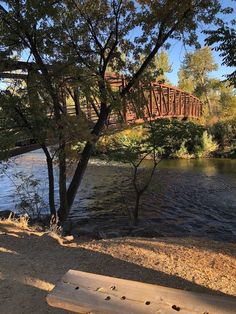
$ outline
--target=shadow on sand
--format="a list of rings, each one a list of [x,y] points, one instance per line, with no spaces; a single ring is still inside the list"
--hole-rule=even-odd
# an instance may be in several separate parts
[[[82,242],[67,244],[71,247],[61,245],[56,238],[52,238],[48,233],[41,236],[35,234],[17,231],[7,231],[11,225],[4,224],[0,226],[1,233],[0,238],[0,247],[2,247],[0,262],[1,277],[0,284],[0,312],[5,314],[22,313],[26,314],[33,313],[67,313],[66,311],[50,308],[46,302],[46,296],[60,278],[70,269],[96,273],[98,274],[133,280],[203,293],[225,295],[177,276],[167,274],[163,272],[143,267],[111,256],[111,255],[102,253],[81,247]]]

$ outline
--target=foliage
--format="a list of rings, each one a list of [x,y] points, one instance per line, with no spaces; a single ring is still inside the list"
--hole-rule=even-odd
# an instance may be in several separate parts
[[[218,149],[218,147],[217,143],[213,140],[212,135],[209,135],[207,131],[205,130],[202,135],[200,145],[196,145],[194,148],[194,153],[197,158],[208,157],[214,152]]]
[[[205,118],[205,124],[211,124],[220,119],[227,119],[236,115],[236,97],[235,90],[232,86],[228,81],[224,81],[222,82],[217,79],[213,78],[212,78],[210,82],[208,94],[209,97],[211,102],[212,110],[213,115],[210,117],[205,114],[204,114],[203,118]]]
[[[236,100],[235,89],[230,85],[230,81],[224,81],[222,82],[218,79],[209,77],[209,73],[216,69],[216,65],[214,62],[211,51],[209,47],[205,47],[194,52],[186,54],[185,58],[181,67],[178,73],[179,79],[179,87],[184,90],[190,93],[194,93],[208,105],[208,110],[204,109],[204,116],[206,120],[209,120],[209,116],[210,114],[210,119],[214,116],[220,116],[226,118],[236,114]]]
[[[185,56],[182,67],[186,75],[190,77],[193,77],[195,81],[195,84],[204,84],[208,79],[208,74],[213,71],[217,69],[217,65],[214,61],[211,50],[208,46],[203,48],[199,49],[192,53],[187,53]]]
[[[209,157],[213,152],[217,150],[219,143],[219,139],[214,136],[212,132],[214,125],[208,129],[203,126],[193,122],[167,119],[159,119],[152,123],[152,133],[149,133],[148,129],[148,125],[136,127],[111,135],[101,139],[103,144],[98,146],[98,150],[101,149],[100,152],[106,152],[110,151],[114,143],[116,143],[117,150],[116,154],[118,162],[122,159],[122,155],[124,153],[123,162],[127,162],[129,162],[129,158],[134,159],[134,157],[145,153],[147,148],[152,146],[155,142],[155,150],[160,158],[194,158]],[[126,151],[122,150],[122,145],[126,145]],[[154,138],[150,138],[150,134],[153,134]],[[118,143],[122,143],[120,148]],[[125,161],[124,158],[128,159]]]
[[[132,174],[131,179],[135,194],[135,205],[131,213],[131,215],[133,218],[134,225],[137,225],[139,216],[141,198],[145,191],[148,189],[157,166],[161,159],[161,153],[156,144],[155,128],[153,126],[151,122],[145,127],[147,132],[143,132],[144,137],[140,137],[140,134],[134,132],[127,134],[120,134],[113,137],[112,142],[109,148],[108,152],[108,156],[110,160],[114,160],[119,162],[126,163],[130,165],[132,169]],[[152,161],[152,167],[148,170],[145,166],[143,169],[143,164],[146,158]]]
[[[204,131],[204,127],[201,126],[192,122],[175,120],[165,119],[158,119],[154,125],[156,130],[155,135],[155,139],[159,148],[163,151],[163,155],[166,157],[175,157],[177,152],[179,155],[180,150],[184,151],[184,155],[187,151],[190,156],[194,151],[194,146],[200,144],[200,140]]]
[[[55,156],[50,151],[45,140],[49,138],[55,140],[59,170],[60,219],[65,220],[68,216],[76,194],[81,183],[90,157],[101,134],[108,118],[113,109],[120,110],[127,96],[160,50],[167,47],[173,39],[180,40],[184,39],[184,43],[197,45],[197,32],[199,24],[203,27],[210,24],[218,25],[217,13],[224,13],[219,0],[181,1],[105,0],[93,1],[89,0],[69,1],[47,1],[3,0],[0,5],[0,53],[1,59],[0,71],[4,71],[6,75],[10,75],[8,71],[17,71],[14,75],[18,77],[14,82],[24,81],[23,96],[21,92],[21,85],[17,89],[18,99],[10,98],[20,106],[20,119],[17,118],[17,127],[21,132],[33,135],[44,151],[47,162],[49,185],[49,201],[52,214],[57,214],[54,199],[54,175],[53,160]],[[86,144],[83,151],[78,159],[72,179],[67,186],[67,161],[70,156],[70,148],[86,139]],[[127,84],[119,91],[113,91],[107,79],[108,69],[115,73],[127,75]],[[95,111],[95,123],[83,123],[83,112],[87,105]],[[71,119],[66,109],[69,97],[72,102],[76,115],[82,120]],[[145,57],[138,67],[136,66],[141,54]],[[24,124],[30,110],[30,123]],[[77,132],[79,127],[86,132]],[[93,136],[86,137],[90,130]],[[15,95],[11,86],[11,97]],[[124,54],[127,58],[124,63]],[[138,32],[133,31],[138,28]]]
[[[221,121],[219,121],[211,126],[210,127],[210,134],[211,132],[213,138],[219,145],[222,149],[229,147],[235,148],[236,146],[236,118],[232,118],[234,119],[229,119]]]
[[[157,56],[155,60],[155,65],[157,69],[161,69],[159,71],[159,75],[157,75],[155,79],[157,83],[168,84],[170,83],[166,76],[166,73],[170,73],[172,72],[172,68],[169,62],[168,54],[166,51],[162,50],[161,50],[159,54]]]
[[[220,109],[220,117],[225,119],[233,117],[236,117],[236,90],[226,82],[225,83],[221,83],[220,88],[220,97],[219,101]]]
[[[181,144],[180,148],[175,152],[173,153],[173,157],[181,158],[186,159],[192,158],[194,156],[191,154],[189,154],[188,150],[185,144],[185,142],[184,140]]]
[[[168,52],[162,49],[153,59],[150,63],[149,65],[142,75],[140,79],[143,82],[149,83],[152,82],[156,82],[162,84],[170,84],[170,83],[165,73],[169,73],[173,71],[169,62]],[[140,60],[138,60],[137,64],[137,68],[140,67],[145,57],[144,55],[141,55]]]
[[[194,93],[195,87],[195,81],[193,77],[191,76],[187,76],[187,75],[183,68],[181,68],[178,72],[178,87],[183,90],[189,93]]]
[[[204,99],[208,106],[209,113],[212,114],[212,106],[209,94],[212,87],[212,81],[209,77],[209,73],[217,69],[217,65],[214,61],[211,51],[210,47],[206,47],[196,50],[195,52],[186,54],[181,69],[179,73],[179,88],[186,89],[190,92],[194,92],[198,97],[202,97]]]
[[[236,65],[236,55],[235,51],[236,43],[236,39],[235,20],[231,21],[232,26],[228,26],[226,22],[225,24],[222,19],[221,23],[221,27],[218,28],[214,30],[208,30],[204,32],[208,35],[208,36],[206,40],[206,44],[214,46],[214,49],[220,52],[220,55],[223,59],[223,64],[228,66],[229,67],[235,67]],[[232,73],[226,76],[229,81],[236,87],[236,71],[235,69]],[[232,14],[232,9],[230,11]]]
[[[116,130],[113,132],[107,132],[100,137],[97,143],[96,148],[97,152],[100,153],[104,153],[108,152],[114,141],[118,138],[123,138],[121,137],[128,138],[135,138],[136,140],[141,142],[146,135],[147,129],[141,125],[139,126],[135,125],[137,126],[132,126],[128,128],[124,129],[120,131]]]

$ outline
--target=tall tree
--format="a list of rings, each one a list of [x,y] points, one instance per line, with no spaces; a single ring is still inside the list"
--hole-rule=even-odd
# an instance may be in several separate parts
[[[212,114],[212,106],[211,101],[209,96],[209,92],[211,88],[211,79],[208,74],[217,69],[217,65],[214,61],[211,50],[208,46],[203,48],[199,49],[192,53],[187,53],[184,59],[181,69],[179,73],[179,86],[183,89],[186,84],[190,84],[187,86],[191,92],[193,91],[199,96],[204,95],[205,100],[208,106],[209,113]]]
[[[162,84],[170,84],[170,83],[166,75],[166,73],[168,73],[172,72],[172,68],[169,62],[169,58],[168,54],[166,50],[162,49],[153,59],[150,63],[146,70],[143,73],[142,77],[140,77],[140,80],[146,81],[150,84],[150,81]],[[141,65],[145,58],[145,55],[141,55],[140,59],[137,65],[136,66],[137,68]]]
[[[189,44],[196,44],[196,33],[199,23],[208,24],[217,24],[217,14],[222,11],[220,0],[192,0],[178,1],[164,0],[160,1],[138,0],[101,0],[97,1],[83,0],[46,1],[20,0],[0,1],[0,50],[3,58],[0,69],[8,71],[14,68],[12,61],[17,54],[18,59],[22,58],[28,62],[18,62],[15,68],[25,70],[28,77],[33,72],[40,84],[40,88],[33,85],[31,80],[29,92],[34,86],[40,95],[40,101],[47,95],[46,103],[54,124],[55,138],[57,145],[59,169],[60,208],[59,213],[61,220],[65,220],[70,212],[75,196],[83,178],[89,159],[106,122],[113,109],[118,103],[122,104],[128,95],[157,54],[170,39],[184,40]],[[69,123],[66,102],[68,94],[73,101],[77,116],[82,115],[82,104],[86,101],[90,107],[94,109],[97,116],[95,123],[91,127],[92,139],[88,140],[80,157],[71,181],[67,188],[67,157],[70,136],[66,136]],[[119,73],[126,75],[127,79],[121,91],[112,90],[107,75],[109,67]],[[145,55],[143,62],[135,69],[139,54]],[[122,54],[129,56],[129,62],[124,62]],[[134,29],[138,29],[135,39],[131,34]],[[94,106],[94,101],[99,101],[99,107]],[[21,72],[18,79],[25,78]]]
[[[178,72],[178,87],[183,90],[189,93],[194,93],[194,91],[196,86],[194,78],[191,76],[187,76],[187,74],[183,68],[183,66]]]
[[[229,118],[236,117],[236,92],[234,88],[230,84],[230,82],[221,82],[219,85],[218,91],[219,103],[219,108],[220,116],[223,118]]]
[[[167,51],[166,51],[162,49],[157,55],[155,59],[154,60],[154,65],[156,69],[157,73],[155,78],[156,82],[164,84],[170,84],[170,82],[167,77],[166,74],[166,73],[170,73],[172,72],[172,68],[169,62],[169,57]]]

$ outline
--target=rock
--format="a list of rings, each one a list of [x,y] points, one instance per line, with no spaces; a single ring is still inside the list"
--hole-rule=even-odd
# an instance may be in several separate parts
[[[72,235],[68,235],[70,236],[65,236],[64,239],[69,242],[72,242],[74,240],[74,236]]]

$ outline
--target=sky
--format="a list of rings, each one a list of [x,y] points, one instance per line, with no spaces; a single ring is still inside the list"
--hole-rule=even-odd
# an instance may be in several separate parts
[[[171,47],[168,52],[170,64],[172,65],[172,72],[167,74],[168,79],[169,79],[173,86],[178,84],[178,74],[177,74],[183,60],[185,53],[193,51],[192,48],[188,47],[184,47],[183,43],[179,41],[174,41],[176,42],[173,42]],[[212,52],[213,54],[214,60],[218,65],[218,69],[210,74],[210,76],[218,79],[223,80],[225,79],[225,75],[234,72],[232,71],[236,69],[230,68],[224,65],[222,65],[222,59],[219,55],[219,52],[213,50]],[[223,21],[229,21],[236,18],[236,2],[235,2],[231,0],[222,0],[221,2],[223,7],[227,7],[228,6],[233,7],[234,11],[234,13],[227,16],[223,16],[222,14],[222,18],[225,20]],[[201,45],[204,46],[204,40],[205,36],[199,30],[198,34],[200,42]]]
[[[174,41],[172,40],[170,49],[168,50],[169,60],[172,67],[172,72],[167,74],[167,76],[172,85],[178,85],[178,73],[185,54],[194,50],[192,48],[184,46],[181,41]],[[212,52],[214,57],[215,62],[218,64],[218,69],[210,74],[210,76],[221,80],[225,79],[225,75],[231,73],[235,70],[226,66],[222,65],[222,58],[220,57],[218,52],[213,50]],[[223,18],[227,20],[225,21],[229,21],[235,18],[236,8],[236,4],[235,0],[221,0],[222,6],[225,7],[230,6],[234,8],[234,13]],[[200,44],[204,47],[204,35],[199,30],[198,35],[200,40]],[[132,31],[131,37],[138,35],[138,29]],[[25,59],[23,54],[23,59]]]
[[[188,47],[184,47],[182,43],[178,42],[174,42],[170,49],[168,50],[169,60],[170,65],[171,64],[172,68],[172,72],[166,74],[169,80],[172,84],[173,85],[178,85],[178,72],[179,70],[185,54],[192,51],[193,50]],[[219,53],[213,50],[212,52],[214,59],[215,63],[219,64],[218,65],[218,69],[217,70],[210,73],[210,76],[221,80],[225,79],[224,75],[228,74],[233,72],[233,69],[228,67],[224,65],[222,65],[222,59],[219,55]]]

